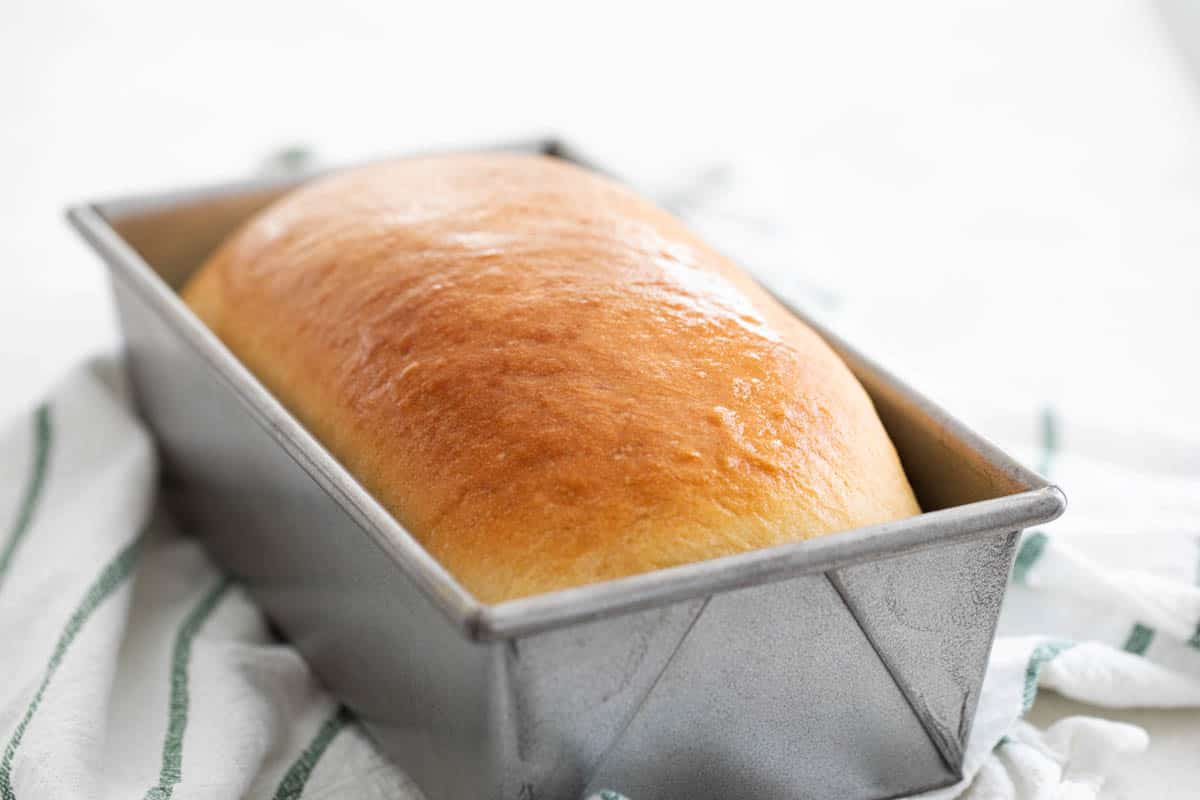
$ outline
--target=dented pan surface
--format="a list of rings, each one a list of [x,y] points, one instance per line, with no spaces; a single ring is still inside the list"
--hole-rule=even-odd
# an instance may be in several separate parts
[[[306,432],[180,301],[175,291],[222,239],[253,213],[305,178],[289,178],[84,205],[71,209],[68,217],[109,266],[139,408],[161,444],[165,493],[175,513],[244,584],[332,690],[359,715],[380,746],[418,782],[431,800],[574,798],[589,788],[614,787],[640,800],[732,796],[763,798],[885,798],[952,783],[958,777],[1018,533],[1062,513],[1063,493],[992,446],[818,325],[869,392],[895,444],[926,514],[812,540],[494,605],[477,602]],[[504,149],[536,150],[575,160],[560,143],[550,141]]]

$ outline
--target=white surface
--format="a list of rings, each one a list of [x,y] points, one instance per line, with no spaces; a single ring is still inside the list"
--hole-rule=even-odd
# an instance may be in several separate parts
[[[1200,721],[1195,710],[1104,709],[1103,718],[1139,726],[1151,733],[1150,748],[1143,754],[1122,757],[1099,796],[1105,798],[1128,800],[1163,797],[1195,797],[1196,754],[1200,751]],[[1027,718],[1038,727],[1046,727],[1063,718],[1097,713],[1095,708],[1064,698],[1056,693],[1043,690]]]
[[[803,280],[856,291],[864,317],[878,304],[911,307],[913,315],[936,316],[939,326],[898,326],[879,341],[885,359],[958,410],[966,407],[964,387],[1004,385],[995,401],[1019,405],[1049,400],[1088,407],[1097,419],[1165,417],[1191,424],[1199,390],[1178,375],[1192,357],[1189,327],[1200,297],[1200,229],[1193,216],[1200,201],[1200,102],[1150,0],[1086,0],[1009,4],[847,2],[784,17],[752,2],[703,12],[703,5],[567,10],[556,5],[337,4],[213,2],[186,8],[152,2],[75,3],[19,0],[0,26],[0,194],[3,342],[0,372],[17,381],[0,410],[14,410],[100,340],[115,341],[97,266],[64,231],[60,210],[67,201],[242,174],[280,144],[307,141],[331,159],[393,151],[440,141],[484,141],[548,129],[561,130],[651,184],[709,160],[735,160],[765,206],[793,238],[787,252]],[[1112,392],[1113,382],[1138,386],[1136,392]]]
[[[1087,435],[1088,456],[1117,462],[1148,437],[1161,444],[1147,462],[1200,471],[1200,380],[1195,369],[1200,310],[1200,93],[1149,0],[1063,0],[1057,3],[853,2],[816,6],[781,18],[774,4],[679,8],[497,4],[487,6],[209,3],[191,7],[146,2],[91,4],[16,0],[0,27],[0,417],[25,407],[82,355],[117,342],[101,270],[60,221],[67,201],[241,175],[284,143],[309,143],[330,160],[403,150],[432,142],[493,140],[557,129],[649,187],[664,186],[703,163],[734,163],[737,213],[768,217],[782,234],[764,260],[784,285],[824,287],[840,299],[838,322],[864,348],[985,432],[1012,440],[1044,404],[1063,409]],[[1178,716],[1151,717],[1152,746],[1141,785],[1166,791],[1194,783],[1195,765],[1153,758],[1160,741],[1179,743]],[[1114,537],[1129,531],[1118,495],[1075,497],[1067,519],[1096,520]],[[1200,521],[1181,517],[1174,525],[1197,530]]]

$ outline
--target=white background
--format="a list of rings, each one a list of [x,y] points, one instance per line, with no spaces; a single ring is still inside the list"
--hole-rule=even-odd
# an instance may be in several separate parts
[[[67,202],[244,176],[283,146],[304,144],[331,162],[438,144],[490,142],[556,131],[650,190],[669,188],[716,164],[730,168],[734,187],[721,203],[771,232],[756,266],[803,301],[826,307],[863,348],[987,433],[1003,439],[1047,405],[1061,410],[1077,428],[1122,431],[1111,438],[1156,437],[1164,458],[1200,469],[1200,379],[1200,70],[1200,12],[1191,0],[1058,0],[1054,2],[863,2],[780,4],[453,4],[67,2],[0,0],[0,418],[18,412],[81,356],[119,344],[102,270],[61,222]],[[1168,786],[1171,769],[1197,771],[1181,754],[1200,752],[1200,721],[1177,713],[1138,717],[1163,731],[1124,785]]]
[[[686,5],[450,4],[61,2],[56,0],[4,0],[0,21],[0,321],[0,373],[15,383],[0,409],[12,411],[99,339],[115,341],[97,265],[65,231],[60,210],[69,201],[241,175],[281,145],[306,143],[327,159],[392,152],[431,143],[488,141],[548,130],[563,132],[649,186],[705,163],[734,162],[762,205],[792,237],[790,269],[807,281],[852,292],[867,317],[879,303],[938,323],[888,329],[880,357],[961,411],[957,388],[994,384],[1006,403],[1043,402],[1090,408],[1099,420],[1113,414],[1191,420],[1200,392],[1183,390],[1177,376],[1196,360],[1187,324],[1200,298],[1200,93],[1153,0],[1059,0],[1053,3],[863,2],[820,4],[783,16],[773,4]],[[978,349],[977,358],[946,363],[966,342]]]

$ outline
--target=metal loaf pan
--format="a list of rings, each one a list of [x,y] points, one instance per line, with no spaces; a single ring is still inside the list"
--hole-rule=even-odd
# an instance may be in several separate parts
[[[949,784],[958,778],[1018,534],[1063,512],[1064,496],[819,326],[870,393],[927,514],[797,543],[494,605],[477,602],[335,461],[188,310],[175,291],[214,248],[245,219],[305,178],[290,178],[85,205],[70,209],[69,219],[108,264],[127,347],[127,363],[141,411],[161,446],[165,495],[180,519],[246,587],[334,693],[356,712],[380,747],[413,777],[431,800],[558,800],[603,787],[616,788],[638,800],[695,800],[699,798],[885,798]],[[571,158],[558,143],[546,142],[520,148]]]

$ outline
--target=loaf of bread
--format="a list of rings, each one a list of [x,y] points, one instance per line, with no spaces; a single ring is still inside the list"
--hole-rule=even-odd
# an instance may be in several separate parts
[[[863,388],[824,341],[670,215],[616,183],[558,160],[538,156],[485,154],[422,158],[377,164],[322,178],[293,191],[246,223],[185,286],[184,299],[225,344],[378,500],[478,599],[490,603],[746,551],[920,513],[892,444]]]

